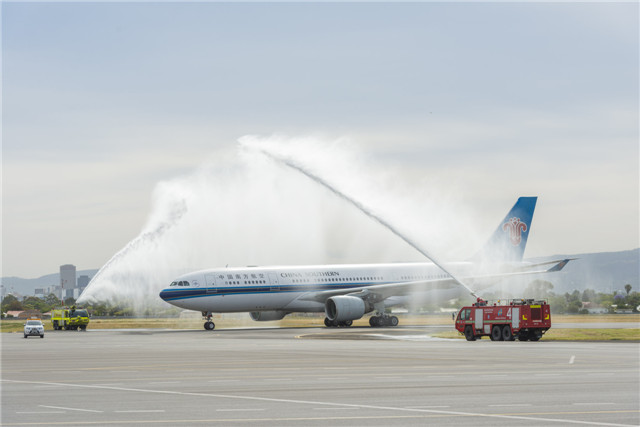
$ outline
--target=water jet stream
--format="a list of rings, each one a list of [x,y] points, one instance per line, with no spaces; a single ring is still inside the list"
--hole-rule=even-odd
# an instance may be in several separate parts
[[[188,210],[184,200],[180,200],[169,214],[169,218],[165,221],[161,223],[152,230],[141,234],[131,241],[123,248],[110,258],[99,270],[89,283],[86,290],[78,299],[77,303],[92,302],[97,301],[96,297],[90,292],[85,292],[88,290],[94,291],[94,283],[99,283],[101,276],[108,271],[120,260],[127,256],[127,254],[150,242],[154,242],[164,235],[167,231],[178,223]]]
[[[263,147],[259,147],[252,144],[247,144],[240,141],[241,145],[250,149],[255,150],[261,153],[275,161],[303,174],[313,181],[326,188],[336,195],[354,206],[359,210],[389,230],[431,261],[454,280],[458,284],[470,292],[473,297],[477,298],[478,296],[470,287],[465,284],[444,267],[443,264],[436,260],[435,257],[411,239],[398,230],[390,223],[381,217],[377,215],[371,210],[366,208],[363,204],[347,195],[320,177],[291,160],[269,151]]]

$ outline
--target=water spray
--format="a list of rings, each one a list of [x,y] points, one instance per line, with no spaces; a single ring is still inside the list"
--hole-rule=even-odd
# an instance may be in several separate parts
[[[478,298],[478,296],[470,287],[465,284],[444,267],[435,257],[383,218],[376,214],[354,198],[350,197],[328,182],[304,167],[293,160],[277,154],[268,150],[264,147],[245,143],[240,139],[241,145],[250,149],[255,150],[263,154],[269,158],[290,168],[306,176],[313,181],[327,189],[352,205],[369,217],[377,222],[389,230],[419,252],[452,278],[458,284],[470,292],[473,297]]]
[[[92,279],[83,293],[77,301],[81,303],[87,301],[91,301],[95,299],[90,292],[87,292],[93,283],[98,283],[101,276],[120,260],[125,257],[132,251],[147,243],[153,242],[158,239],[177,223],[184,216],[187,211],[187,207],[185,201],[181,200],[173,209],[169,214],[169,218],[150,231],[144,232],[131,241],[123,248],[110,258],[100,269]]]

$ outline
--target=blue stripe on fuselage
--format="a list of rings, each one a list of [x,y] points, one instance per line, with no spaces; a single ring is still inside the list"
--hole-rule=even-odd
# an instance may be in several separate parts
[[[212,296],[236,295],[245,294],[286,293],[295,292],[307,292],[364,287],[382,283],[346,283],[337,285],[322,284],[314,285],[310,284],[302,285],[283,285],[243,287],[213,287],[192,289],[165,289],[160,292],[160,297],[166,301],[172,301]]]

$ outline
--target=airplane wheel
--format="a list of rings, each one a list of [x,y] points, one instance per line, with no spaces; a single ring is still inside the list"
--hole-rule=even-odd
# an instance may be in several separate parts
[[[501,341],[502,339],[502,330],[500,326],[496,325],[494,325],[491,331],[491,335],[490,337],[491,341]]]
[[[398,318],[395,316],[391,316],[389,319],[389,325],[393,327],[394,327],[398,326],[399,322]]]
[[[214,322],[210,321],[206,321],[208,322],[205,322],[204,327],[205,330],[213,330],[215,329],[215,325]]]
[[[343,326],[347,327],[351,327],[353,323],[353,321],[352,320],[348,320],[344,322],[343,321]]]
[[[326,327],[331,327],[332,325],[330,320],[326,317],[325,316],[324,323]]]
[[[376,327],[380,326],[380,317],[376,316],[372,316],[369,320],[369,323],[371,327]]]

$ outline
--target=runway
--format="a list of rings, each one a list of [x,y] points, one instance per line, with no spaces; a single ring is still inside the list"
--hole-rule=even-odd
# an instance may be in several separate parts
[[[640,426],[640,344],[617,342],[503,342],[430,339],[431,327],[329,329],[323,328],[193,330],[51,331],[43,338],[22,339],[22,334],[2,334],[2,425],[266,425],[270,426],[293,425],[371,425],[514,426],[583,425]]]

